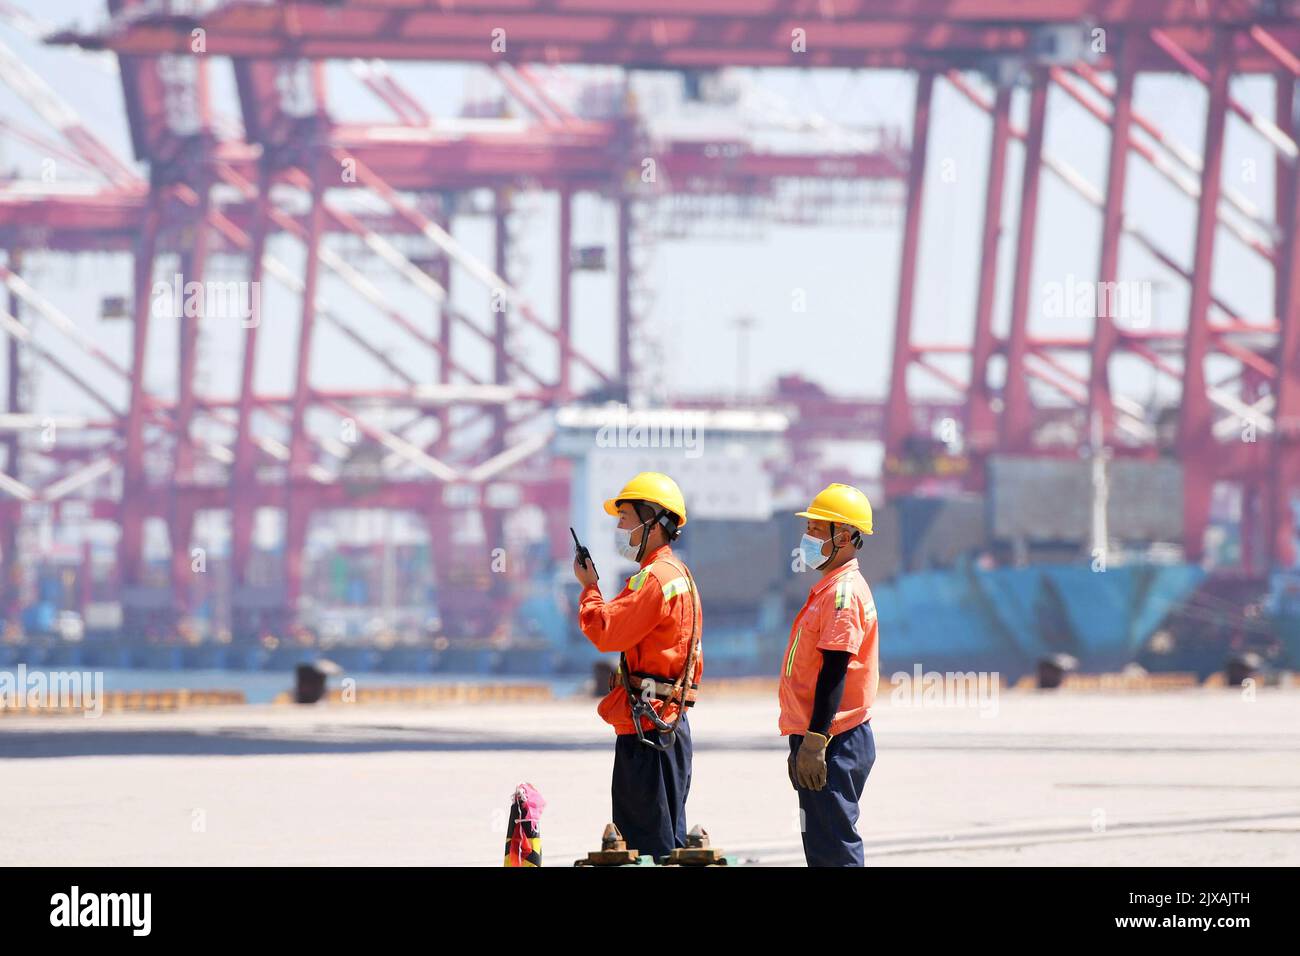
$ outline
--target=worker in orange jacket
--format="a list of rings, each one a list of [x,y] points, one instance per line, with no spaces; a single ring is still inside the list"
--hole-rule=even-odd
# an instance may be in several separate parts
[[[619,519],[616,531],[620,553],[640,566],[615,599],[606,602],[598,588],[595,568],[581,558],[575,559],[574,572],[582,587],[578,617],[582,632],[600,652],[620,652],[620,665],[597,712],[617,733],[612,782],[613,820],[630,848],[657,859],[684,845],[687,833],[685,805],[691,781],[692,741],[686,711],[693,703],[703,669],[701,604],[690,571],[674,554],[670,545],[687,521],[682,493],[671,477],[649,471],[635,476],[617,495],[604,503],[605,512]]]
[[[877,753],[870,721],[879,678],[877,613],[870,590],[859,569],[856,553],[873,529],[872,509],[866,496],[855,487],[837,483],[825,488],[799,516],[808,519],[800,547],[800,564],[819,573],[792,625],[779,679],[779,732],[789,738],[788,772],[799,798],[805,859],[809,866],[864,866],[864,846],[856,828],[861,796]]]

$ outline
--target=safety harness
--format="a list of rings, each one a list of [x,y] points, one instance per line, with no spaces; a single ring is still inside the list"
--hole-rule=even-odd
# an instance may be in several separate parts
[[[646,673],[630,673],[625,652],[620,655],[619,674],[630,705],[635,730],[640,742],[661,751],[668,751],[674,745],[676,728],[684,716],[687,708],[694,706],[698,685],[693,678],[701,647],[701,639],[696,604],[696,585],[689,570],[664,559],[663,563],[682,572],[688,583],[691,612],[691,640],[685,667],[676,680]],[[654,709],[652,703],[655,698],[666,703],[679,701],[678,713],[672,723],[665,722]],[[648,719],[658,733],[658,740],[648,738],[642,726],[642,718]]]

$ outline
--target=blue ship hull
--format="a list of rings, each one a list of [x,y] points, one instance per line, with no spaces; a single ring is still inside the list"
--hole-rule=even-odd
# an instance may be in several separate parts
[[[971,566],[902,574],[886,581],[871,582],[880,620],[882,677],[921,666],[924,670],[997,671],[1010,681],[1034,670],[1038,660],[1055,653],[1070,653],[1084,672],[1115,671],[1136,660],[1156,629],[1199,588],[1206,574],[1194,565],[1128,565],[1097,573],[1080,564],[1042,564],[981,571]],[[92,641],[70,646],[53,640],[0,648],[0,664],[104,668],[267,670],[288,672],[298,663],[329,656],[347,672],[391,672],[473,676],[536,677],[589,674],[600,656],[576,627],[576,585],[554,576],[535,579],[530,596],[516,609],[513,646],[492,645],[481,641],[386,649],[351,646],[322,649],[282,645],[271,652],[257,645],[157,646],[126,640]],[[706,675],[719,676],[776,676],[792,619],[805,592],[803,581],[783,591],[772,581],[757,595],[727,595],[721,588],[713,603],[704,587]],[[1300,601],[1292,600],[1278,608],[1295,662],[1300,663]]]
[[[1193,593],[1206,574],[1198,566],[1182,565],[1131,565],[1097,572],[1080,565],[1044,565],[983,571],[970,568],[902,575],[892,583],[873,587],[880,620],[882,671],[886,676],[894,669],[910,670],[918,662],[927,669],[997,670],[1012,679],[1033,669],[1038,659],[1062,652],[1076,657],[1083,672],[1117,671],[1134,660],[1161,622]]]

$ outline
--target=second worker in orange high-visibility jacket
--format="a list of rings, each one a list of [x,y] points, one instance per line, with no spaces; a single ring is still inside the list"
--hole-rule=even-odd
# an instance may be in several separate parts
[[[793,624],[782,661],[779,681],[780,733],[789,739],[788,772],[799,797],[805,858],[809,866],[864,866],[864,846],[856,828],[861,797],[876,756],[871,714],[879,677],[878,622],[872,594],[859,569],[856,553],[873,529],[872,509],[866,495],[852,486],[836,483],[823,490],[799,516],[807,518],[807,528],[800,543],[801,566],[820,572]]]
[[[702,675],[702,607],[690,572],[669,546],[687,517],[681,493],[669,477],[656,473],[642,473],[604,504],[607,512],[618,517],[619,552],[640,565],[617,596],[605,601],[595,579],[595,571],[575,560],[575,575],[583,585],[579,608],[579,627],[599,652],[621,654],[619,669],[597,712],[617,733],[612,784],[613,821],[630,847],[657,859],[684,845],[687,832],[685,806],[691,779],[692,744],[687,713]]]

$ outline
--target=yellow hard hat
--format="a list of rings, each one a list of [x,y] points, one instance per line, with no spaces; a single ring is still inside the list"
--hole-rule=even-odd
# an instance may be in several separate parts
[[[613,517],[618,515],[617,500],[640,500],[657,504],[677,516],[680,527],[686,524],[686,512],[683,495],[675,481],[665,474],[654,472],[642,472],[631,479],[616,496],[604,502],[604,510]]]
[[[865,494],[854,486],[834,482],[814,497],[807,511],[796,513],[801,517],[851,525],[864,534],[873,534],[873,518],[871,505]]]

